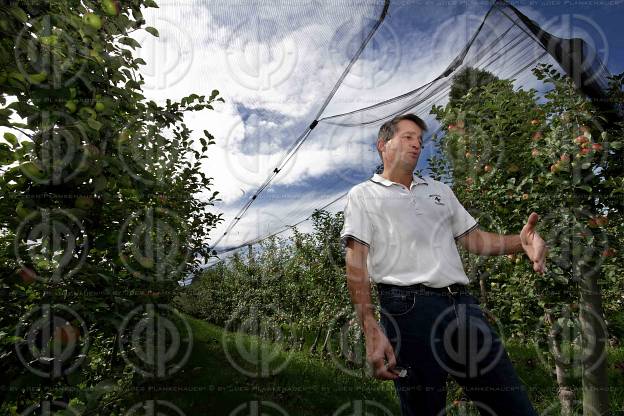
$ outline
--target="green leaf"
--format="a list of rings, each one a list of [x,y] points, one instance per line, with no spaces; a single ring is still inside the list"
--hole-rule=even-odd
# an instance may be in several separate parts
[[[93,129],[98,131],[101,129],[102,125],[103,124],[94,119],[90,118],[89,117],[86,121],[87,125]]]
[[[136,48],[140,48],[141,46],[135,39],[128,37],[123,37],[118,41],[121,43],[125,45],[127,45],[134,49]]]
[[[576,187],[579,188],[586,191],[586,192],[590,193],[592,192],[592,188],[590,186],[586,185],[580,185]]]
[[[10,13],[19,20],[23,23],[26,23],[28,20],[28,16],[20,7],[14,6],[10,8]]]
[[[18,143],[17,138],[15,135],[9,132],[5,132],[3,138],[8,142],[14,147],[16,147]]]
[[[153,35],[155,37],[159,37],[159,33],[157,29],[153,27],[145,27],[145,30],[149,33]]]
[[[617,141],[609,143],[609,147],[615,149],[619,149],[623,147],[624,143],[621,141]]]

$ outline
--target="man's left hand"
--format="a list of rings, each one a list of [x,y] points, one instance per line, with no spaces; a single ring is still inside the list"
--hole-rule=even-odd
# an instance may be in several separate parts
[[[524,226],[520,233],[520,238],[522,246],[527,255],[532,262],[534,271],[540,274],[543,274],[545,270],[545,259],[548,249],[544,241],[535,230],[535,226],[539,218],[539,214],[532,212],[529,217],[527,222]]]

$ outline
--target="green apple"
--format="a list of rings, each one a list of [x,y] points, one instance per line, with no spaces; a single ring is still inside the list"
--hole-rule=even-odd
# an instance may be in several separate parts
[[[70,113],[74,113],[77,109],[77,105],[75,101],[71,100],[70,100],[65,103],[65,107]]]
[[[43,171],[34,162],[30,161],[21,164],[20,167],[24,173],[28,176],[32,178],[32,177],[39,178],[43,176]]]
[[[95,119],[97,116],[97,115],[96,111],[89,107],[83,107],[79,110],[79,114],[84,117],[87,118],[91,118]]]
[[[102,26],[102,22],[101,18],[97,15],[93,13],[88,13],[83,16],[83,21],[92,28],[96,30],[99,30]]]
[[[81,196],[77,198],[76,197],[75,204],[74,202],[75,207],[80,209],[87,210],[91,209],[94,205],[94,203],[93,198],[86,196]]]
[[[23,203],[21,200],[17,205],[15,211],[20,218],[23,219],[27,217],[31,212],[28,208],[24,207]]]
[[[103,102],[99,101],[95,104],[95,107],[94,107],[97,112],[101,112],[105,110],[106,109],[106,105]]]
[[[103,10],[107,15],[112,16],[118,15],[120,11],[119,3],[118,0],[103,0],[101,4]]]

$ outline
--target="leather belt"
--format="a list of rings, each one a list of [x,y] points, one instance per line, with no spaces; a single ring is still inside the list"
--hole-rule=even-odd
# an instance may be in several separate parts
[[[469,293],[466,285],[462,285],[457,283],[452,284],[448,286],[438,288],[430,287],[420,283],[406,286],[393,285],[389,284],[381,283],[377,283],[378,290],[380,291],[396,290],[414,292],[425,292],[443,294],[454,295],[462,293]]]

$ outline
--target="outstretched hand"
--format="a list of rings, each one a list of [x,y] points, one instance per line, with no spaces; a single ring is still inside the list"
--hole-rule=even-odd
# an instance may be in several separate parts
[[[520,237],[523,249],[529,258],[533,263],[533,267],[534,271],[540,274],[543,274],[545,270],[545,259],[548,249],[544,241],[535,230],[535,227],[539,218],[539,214],[532,212],[520,233]]]

